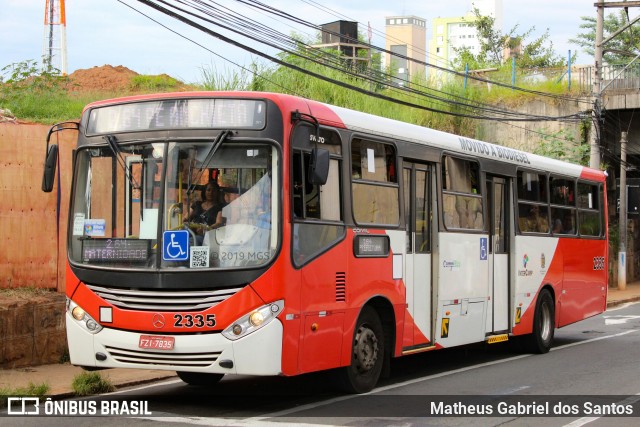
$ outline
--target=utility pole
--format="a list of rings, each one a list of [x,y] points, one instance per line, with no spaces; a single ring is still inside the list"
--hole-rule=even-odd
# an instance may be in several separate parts
[[[603,39],[604,17],[604,2],[596,3],[597,11],[595,42],[595,61],[593,87],[593,103],[592,118],[593,126],[590,135],[590,161],[589,166],[595,169],[599,169],[600,165],[600,148],[599,131],[600,123],[601,101],[602,62],[603,58]]]
[[[618,266],[618,290],[626,290],[626,258],[627,236],[627,192],[626,177],[627,167],[626,163],[627,159],[627,132],[621,132],[621,155],[620,178],[620,189],[619,193],[620,201],[619,226],[618,225],[619,237]]]
[[[45,0],[45,14],[44,25],[43,48],[43,60],[48,66],[59,70],[62,75],[67,75],[67,58],[66,35],[66,23],[65,0]]]

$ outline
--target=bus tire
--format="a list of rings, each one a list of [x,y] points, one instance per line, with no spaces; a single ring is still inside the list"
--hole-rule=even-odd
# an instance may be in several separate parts
[[[349,393],[365,393],[373,389],[379,380],[384,363],[385,351],[385,344],[383,328],[378,313],[371,307],[364,307],[357,321],[351,351],[351,364],[338,370],[338,377],[341,387]]]
[[[224,374],[205,373],[193,372],[177,371],[176,373],[181,380],[191,386],[208,387],[212,386],[216,384],[223,378]]]
[[[554,301],[549,290],[543,289],[540,293],[537,301],[534,315],[533,332],[528,338],[527,343],[527,348],[530,352],[542,354],[549,352],[551,347],[554,335],[555,313]]]

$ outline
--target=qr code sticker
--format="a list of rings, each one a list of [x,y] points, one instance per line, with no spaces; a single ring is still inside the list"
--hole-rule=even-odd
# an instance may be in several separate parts
[[[190,246],[190,268],[205,268],[209,267],[209,246]]]

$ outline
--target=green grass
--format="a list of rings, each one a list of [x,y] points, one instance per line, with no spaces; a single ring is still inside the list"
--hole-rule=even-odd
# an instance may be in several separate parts
[[[460,101],[472,104],[476,101],[514,110],[536,96],[504,87],[469,81],[466,90],[461,76],[444,83],[414,81],[413,87],[436,96],[446,98],[443,102],[381,86],[376,88],[377,93],[408,102],[421,105],[424,109],[410,107],[372,97],[283,67],[269,67],[255,63],[245,70],[216,70],[215,65],[202,69],[202,82],[193,89],[216,90],[258,90],[294,94],[327,103],[474,138],[482,139],[480,121],[429,111],[429,109],[463,113],[474,115],[473,111],[456,106],[448,101]],[[127,95],[133,92],[160,92],[180,90],[183,86],[178,80],[166,75],[137,75],[132,78],[128,93],[101,92],[91,93],[67,91],[68,81],[46,73],[40,73],[28,62],[15,65],[10,79],[0,82],[0,108],[8,109],[20,120],[49,124],[67,120],[78,120],[86,104],[98,100]],[[286,60],[302,68],[371,91],[371,84],[367,81],[289,55]],[[557,94],[569,94],[565,81],[557,83],[557,77],[550,77],[545,82],[529,82],[519,79],[516,84],[531,90]],[[510,74],[502,71],[494,74],[488,74],[486,78],[510,84]],[[575,88],[570,94],[577,94]],[[427,88],[437,87],[436,91]]]
[[[9,388],[0,388],[0,408],[5,407],[7,403],[7,399],[10,397],[43,397],[48,393],[50,389],[49,385],[45,383],[37,384],[30,382],[27,387]]]
[[[177,80],[167,75],[136,75],[131,80],[130,86],[133,91],[155,91],[159,92],[164,91],[174,91],[181,83]]]
[[[115,391],[115,388],[108,379],[103,378],[98,372],[84,372],[75,376],[72,383],[72,388],[77,396],[87,396]]]

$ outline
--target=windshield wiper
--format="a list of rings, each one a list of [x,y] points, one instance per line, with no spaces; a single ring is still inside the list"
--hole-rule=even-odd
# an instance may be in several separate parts
[[[110,149],[116,157],[119,164],[123,170],[127,179],[134,184],[134,188],[139,189],[141,188],[126,166],[126,162],[122,155],[122,152],[119,147],[117,143],[116,138],[112,135],[107,135],[103,137],[108,144]]]
[[[211,147],[208,152],[204,160],[200,169],[200,172],[196,178],[189,186],[187,190],[187,195],[189,195],[194,191],[202,176],[202,175],[209,165],[215,153],[225,140],[228,136],[232,134],[232,131],[228,130],[224,130],[219,134],[213,142]]]
[[[139,184],[132,175],[128,168],[126,166],[126,162],[122,155],[122,152],[117,142],[116,138],[112,135],[105,135],[103,138],[107,143],[112,152],[116,158],[118,163],[123,170],[125,175],[128,181],[133,183],[135,189],[141,189]],[[143,218],[143,204],[141,199],[141,209],[140,214],[142,220]],[[145,190],[141,190],[142,192]]]

